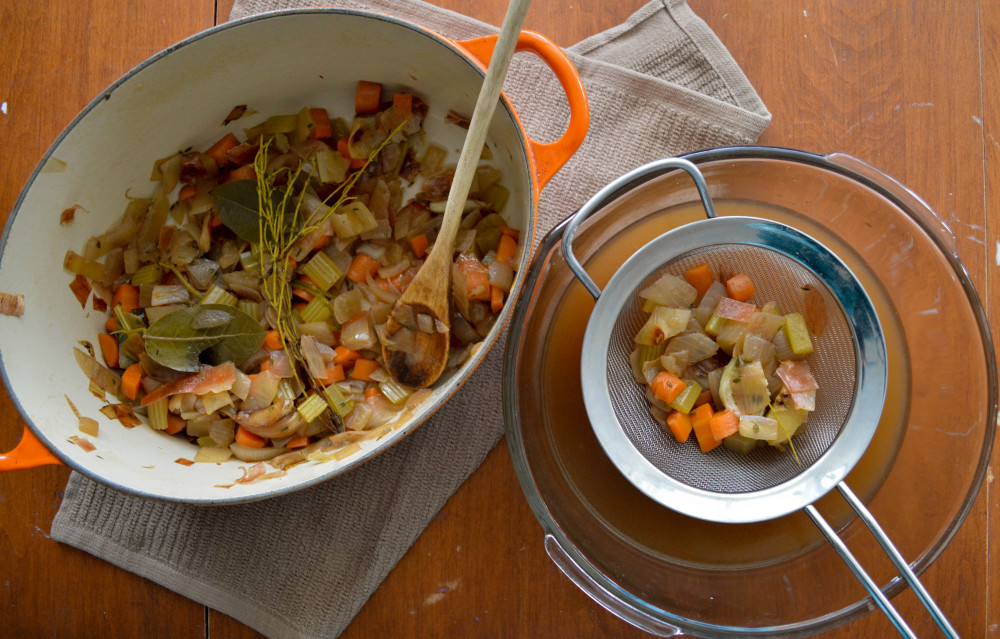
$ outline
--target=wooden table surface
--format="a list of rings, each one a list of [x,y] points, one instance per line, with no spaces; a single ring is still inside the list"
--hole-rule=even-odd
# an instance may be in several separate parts
[[[994,334],[1000,334],[1000,313],[991,298],[1000,262],[997,225],[989,224],[999,206],[996,175],[1000,166],[1000,3],[977,0],[938,3],[889,0],[804,0],[795,3],[736,0],[690,0],[691,5],[728,47],[772,113],[773,121],[759,142],[822,152],[844,151],[880,167],[922,195],[955,231],[959,252],[988,308]],[[375,636],[636,637],[643,634],[586,598],[549,560],[542,546],[542,533],[520,490],[505,443],[501,443],[447,504],[342,635],[346,638]],[[227,19],[232,0],[65,0],[5,1],[0,6],[0,222],[5,220],[35,164],[62,129],[101,90],[140,61],[179,40]],[[59,466],[0,475],[0,636],[238,638],[259,636],[241,623],[95,558],[52,541],[47,535],[69,472]],[[997,489],[985,483],[962,529],[923,579],[963,637],[1000,636],[1000,500]],[[536,0],[525,24],[564,46],[623,21],[646,0],[578,0],[572,3]],[[503,0],[434,0],[492,24],[500,24],[507,3]],[[828,633],[824,637],[892,636],[891,627],[880,614],[873,614]],[[22,426],[10,399],[0,390],[0,451],[14,447]],[[896,601],[922,637],[936,632],[908,590]],[[461,585],[433,604],[427,597],[459,576]]]

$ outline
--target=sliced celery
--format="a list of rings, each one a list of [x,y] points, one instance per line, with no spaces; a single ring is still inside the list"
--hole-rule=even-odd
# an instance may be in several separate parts
[[[364,203],[358,200],[354,200],[341,207],[334,213],[329,218],[334,231],[338,237],[345,239],[353,238],[362,233],[375,229],[379,225],[374,216]]]
[[[738,434],[733,434],[723,439],[723,445],[727,448],[741,454],[748,454],[758,445],[758,440],[748,438]]]
[[[702,391],[702,387],[694,380],[684,380],[686,385],[679,395],[671,402],[667,405],[687,415],[691,410]]]
[[[328,405],[341,417],[345,417],[353,408],[353,403],[351,399],[343,394],[335,385],[324,387],[323,392]]]
[[[246,314],[258,321],[261,319],[260,307],[260,303],[252,300],[240,299],[237,304],[237,307]]]
[[[301,316],[304,323],[324,322],[332,315],[332,310],[328,301],[322,297],[318,296],[312,299],[301,312]]]
[[[238,305],[239,299],[233,294],[217,285],[212,285],[201,300],[201,304],[220,304],[234,306]]]
[[[312,394],[305,400],[298,405],[296,409],[304,421],[308,422],[312,422],[326,411],[329,407],[324,398],[318,394]]]
[[[151,403],[147,407],[147,414],[150,427],[155,430],[165,430],[168,425],[168,406],[169,398],[165,397]]]
[[[406,400],[412,393],[411,390],[390,379],[386,381],[379,383],[379,389],[389,402],[395,404],[399,404]]]
[[[640,345],[638,357],[638,362],[640,366],[646,362],[658,359],[663,353],[666,346],[666,342],[656,345]]]
[[[301,272],[312,280],[319,289],[326,291],[335,285],[344,277],[344,273],[337,265],[329,255],[322,251],[319,251],[305,264],[300,269]]]
[[[163,274],[163,270],[158,263],[151,263],[141,267],[131,276],[131,284],[138,286],[146,284],[158,284],[162,278]]]
[[[297,114],[290,114],[288,115],[278,115],[272,116],[265,121],[263,125],[263,129],[265,134],[285,133],[289,133],[296,130],[297,124]]]
[[[791,313],[786,315],[783,330],[793,353],[800,356],[809,354],[813,352],[813,347],[808,328],[802,315],[798,313]]]
[[[253,271],[260,272],[261,264],[258,255],[251,251],[245,251],[240,256],[240,262],[246,272]]]

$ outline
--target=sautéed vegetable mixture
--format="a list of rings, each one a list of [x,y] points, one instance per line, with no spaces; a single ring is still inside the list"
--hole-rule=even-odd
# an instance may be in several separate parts
[[[349,123],[315,107],[271,117],[246,130],[242,140],[230,132],[204,151],[186,150],[157,161],[151,178],[159,182],[151,198],[130,198],[122,220],[106,232],[89,240],[82,256],[68,251],[64,266],[76,275],[72,289],[94,289],[94,307],[109,312],[105,330],[98,337],[103,366],[93,351],[75,353],[97,394],[112,393],[120,402],[110,412],[146,411],[150,428],[196,443],[195,461],[269,461],[280,469],[306,459],[339,459],[359,449],[357,440],[384,435],[430,393],[397,385],[382,367],[380,339],[393,302],[409,284],[435,241],[455,168],[443,166],[447,152],[425,139],[426,104],[411,92],[384,96],[381,84],[363,81],[357,85],[354,119]],[[453,305],[449,327],[417,314],[411,330],[451,332],[450,370],[459,366],[493,326],[512,287],[520,236],[500,215],[508,195],[499,170],[483,162],[477,170],[456,241],[452,270]]]

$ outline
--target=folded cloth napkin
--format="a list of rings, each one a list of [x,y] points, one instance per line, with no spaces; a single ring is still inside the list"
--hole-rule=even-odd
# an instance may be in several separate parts
[[[479,465],[502,436],[501,372],[504,343],[501,339],[468,383],[430,420],[390,450],[350,473],[291,495],[243,505],[223,507],[195,507],[158,503],[126,495],[73,473],[52,526],[51,537],[84,550],[233,617],[268,636],[286,638],[337,637],[456,489]],[[648,161],[704,148],[755,142],[771,116],[730,55],[707,26],[680,0],[652,0],[623,24],[582,41],[567,51],[586,84],[591,110],[591,127],[583,146],[542,192],[538,228],[543,235],[612,179]],[[540,68],[535,56],[516,56],[504,86],[531,136],[542,141],[557,138],[568,121],[568,108],[553,75]],[[414,21],[451,38],[463,39],[497,32],[494,27],[417,0],[339,0],[336,5],[374,10]],[[218,543],[220,539],[240,539],[249,545],[293,537],[299,541],[279,554],[259,555],[249,564],[242,549]],[[308,0],[237,0],[231,16],[232,20],[265,11],[317,4]],[[279,591],[259,589],[260,583],[283,584]],[[327,543],[340,537],[356,540],[350,545]],[[344,495],[369,495],[365,500],[344,500]]]

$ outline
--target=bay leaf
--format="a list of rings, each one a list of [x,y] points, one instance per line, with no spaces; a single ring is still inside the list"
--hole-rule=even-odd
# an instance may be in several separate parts
[[[149,326],[144,335],[146,353],[159,364],[175,370],[193,372],[199,370],[203,361],[214,366],[231,360],[237,367],[262,347],[266,333],[255,319],[236,307],[210,304],[193,306],[169,313]]]
[[[220,185],[211,190],[214,200],[214,208],[224,225],[244,240],[257,244],[261,243],[260,232],[260,212],[258,196],[258,184],[256,180],[234,180]],[[292,211],[295,207],[295,198],[290,197],[288,201],[284,201],[284,191],[273,187],[268,192],[272,208],[285,222],[284,233],[292,233],[300,223],[299,216]],[[284,217],[279,213],[287,207]]]
[[[225,226],[241,238],[252,243],[259,243],[260,239],[259,224],[260,213],[256,180],[233,180],[219,185],[210,191],[214,199],[214,208]]]

